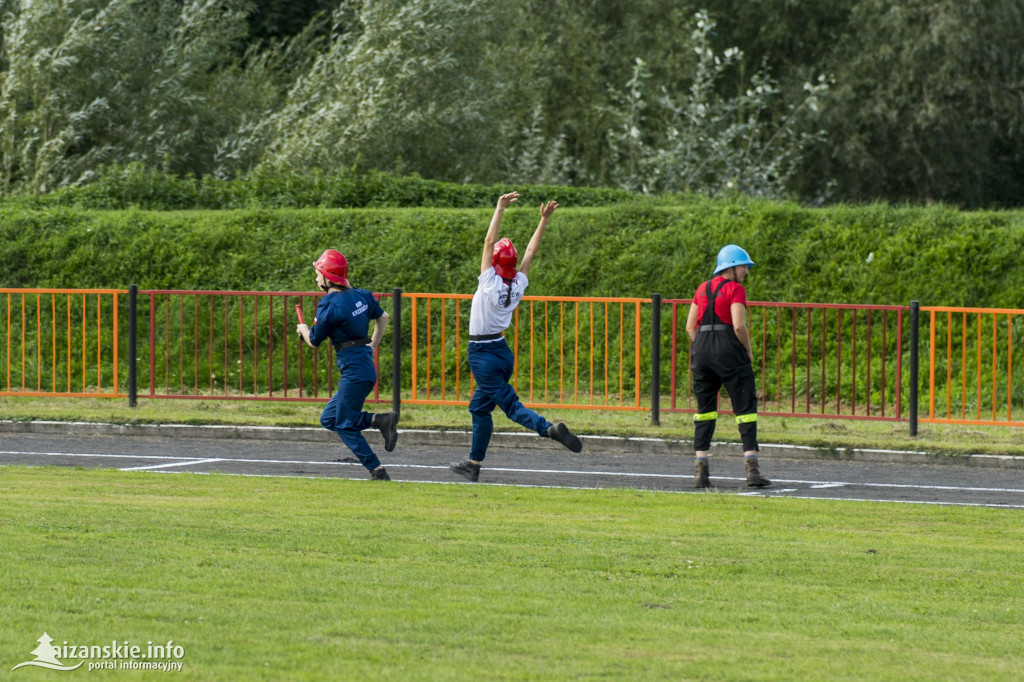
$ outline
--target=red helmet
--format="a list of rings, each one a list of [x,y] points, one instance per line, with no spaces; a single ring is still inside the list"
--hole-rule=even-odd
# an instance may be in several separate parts
[[[518,253],[509,238],[503,238],[494,244],[492,260],[492,263],[498,275],[505,279],[513,279],[517,274],[516,266],[518,259]]]
[[[347,276],[348,274],[348,265],[347,260],[343,254],[336,250],[332,249],[326,249],[316,262],[313,263],[313,267],[328,280],[332,282],[346,287],[350,286]]]

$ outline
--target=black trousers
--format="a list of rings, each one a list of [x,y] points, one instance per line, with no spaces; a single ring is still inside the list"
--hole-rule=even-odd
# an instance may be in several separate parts
[[[745,349],[736,337],[735,332],[731,330],[699,332],[691,348],[690,366],[694,393],[697,403],[697,413],[695,417],[695,451],[709,451],[717,421],[718,395],[723,385],[729,394],[743,446],[745,452],[758,451],[757,434],[757,396],[753,368]]]

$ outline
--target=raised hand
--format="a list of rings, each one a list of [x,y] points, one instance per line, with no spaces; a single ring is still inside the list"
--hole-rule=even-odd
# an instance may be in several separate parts
[[[546,203],[542,203],[540,209],[540,213],[541,217],[545,219],[549,218],[558,207],[557,201],[550,201]]]
[[[497,204],[497,208],[501,209],[505,209],[512,203],[516,201],[519,197],[519,193],[515,191],[507,194],[501,195],[498,200]]]

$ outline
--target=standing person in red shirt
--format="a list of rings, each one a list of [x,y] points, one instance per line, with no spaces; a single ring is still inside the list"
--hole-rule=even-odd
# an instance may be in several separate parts
[[[757,400],[753,368],[753,357],[746,313],[746,292],[742,283],[754,263],[745,250],[731,243],[720,250],[712,279],[701,284],[694,296],[687,318],[686,330],[691,340],[690,363],[698,412],[695,416],[696,488],[710,488],[708,456],[712,437],[716,428],[718,395],[723,384],[728,391],[743,445],[747,487],[768,487],[772,482],[761,476],[758,466],[757,417]]]

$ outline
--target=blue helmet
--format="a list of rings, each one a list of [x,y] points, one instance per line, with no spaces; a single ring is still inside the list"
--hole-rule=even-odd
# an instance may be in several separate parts
[[[713,274],[716,275],[722,271],[735,266],[742,265],[753,266],[754,262],[750,258],[747,252],[742,248],[734,244],[729,244],[722,248],[718,253],[716,267]]]

